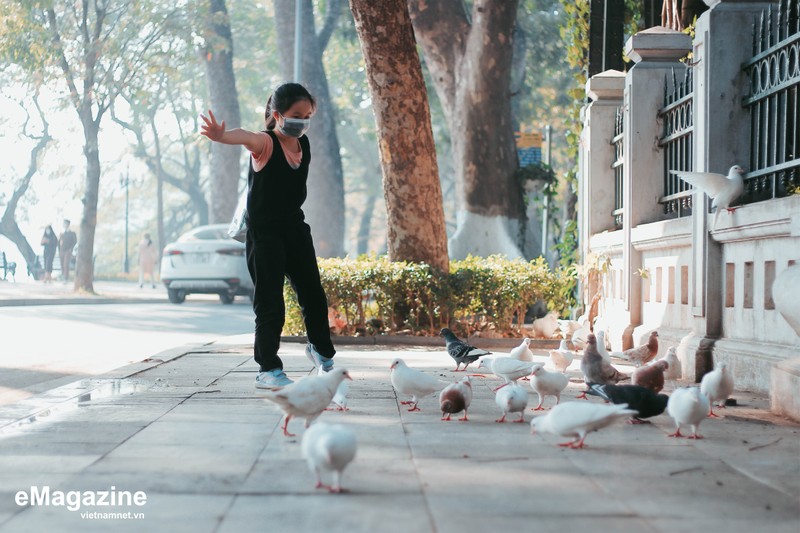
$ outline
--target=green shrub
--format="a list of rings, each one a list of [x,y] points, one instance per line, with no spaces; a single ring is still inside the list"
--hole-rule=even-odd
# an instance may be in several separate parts
[[[449,274],[442,273],[424,263],[392,262],[385,256],[362,256],[355,259],[320,259],[319,264],[322,283],[330,306],[346,320],[345,334],[371,334],[403,331],[418,334],[437,334],[441,327],[449,326],[462,335],[490,329],[502,334],[518,333],[527,308],[543,299],[550,309],[563,313],[568,305],[562,296],[573,279],[567,271],[552,272],[541,257],[532,261],[508,260],[501,256],[475,257],[451,262]],[[284,334],[291,335],[301,334],[305,331],[299,306],[293,291],[287,281],[284,291],[287,312]]]

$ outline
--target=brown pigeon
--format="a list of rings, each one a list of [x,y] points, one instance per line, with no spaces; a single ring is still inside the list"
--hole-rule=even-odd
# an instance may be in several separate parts
[[[632,384],[645,387],[657,393],[663,389],[665,380],[664,374],[669,367],[669,363],[662,359],[651,364],[639,367],[633,371],[631,379]]]
[[[633,363],[637,366],[643,365],[652,360],[658,355],[658,335],[657,331],[651,332],[647,343],[630,349],[623,352],[612,352],[610,355],[617,358],[627,360]]]

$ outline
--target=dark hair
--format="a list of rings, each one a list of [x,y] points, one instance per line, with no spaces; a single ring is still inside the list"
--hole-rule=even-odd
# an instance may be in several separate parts
[[[265,119],[266,129],[270,130],[274,129],[276,122],[272,114],[273,111],[277,111],[282,114],[289,110],[296,102],[303,100],[308,100],[314,109],[316,105],[314,98],[305,87],[297,83],[286,83],[279,86],[268,99],[265,111]]]

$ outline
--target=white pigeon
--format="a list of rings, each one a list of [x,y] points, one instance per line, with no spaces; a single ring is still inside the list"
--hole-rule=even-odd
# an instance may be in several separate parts
[[[504,380],[504,384],[494,389],[494,391],[512,382],[516,383],[517,380],[531,373],[534,363],[522,361],[509,357],[485,357],[480,361],[479,368],[486,368],[494,374]]]
[[[687,438],[696,439],[704,438],[696,432],[699,425],[707,416],[711,405],[707,397],[702,393],[698,387],[684,387],[676,390],[670,395],[667,405],[667,413],[672,417],[676,424],[676,429],[675,433],[669,434],[668,437],[684,437],[680,432],[682,425],[689,425],[692,429],[692,434]]]
[[[338,386],[335,394],[332,399],[332,403],[336,405],[336,410],[341,411],[345,411],[349,410],[347,407],[347,395],[349,391],[349,385],[347,380],[343,380]],[[318,370],[318,376],[326,373],[321,365]]]
[[[412,401],[400,401],[402,405],[414,405],[407,411],[420,411],[417,405],[420,398],[435,392],[447,384],[438,379],[408,366],[402,359],[397,358],[392,361],[390,366],[391,372],[391,382],[398,394],[412,396]]]
[[[534,320],[532,326],[533,332],[536,337],[549,339],[553,337],[556,332],[559,328],[558,313],[553,310],[543,317]]]
[[[665,379],[674,381],[680,379],[682,376],[681,362],[676,353],[676,348],[672,345],[667,351],[663,358],[669,365],[664,374]]]
[[[324,488],[334,493],[342,492],[341,477],[343,471],[356,455],[357,441],[355,434],[344,426],[337,424],[317,423],[304,433],[301,444],[301,453],[306,460],[311,471],[315,473],[317,481],[315,488]],[[329,485],[322,484],[322,471],[332,473],[333,483]]]
[[[285,436],[290,437],[296,436],[288,432],[288,423],[292,417],[305,418],[306,429],[327,408],[335,394],[340,383],[346,379],[351,380],[349,372],[342,368],[337,368],[329,372],[319,375],[313,375],[305,377],[294,383],[273,391],[264,391],[265,398],[279,405],[285,414],[284,422],[282,429]]]
[[[568,447],[575,449],[584,447],[584,441],[588,433],[598,430],[611,424],[616,420],[622,418],[628,418],[637,414],[636,410],[628,409],[626,404],[604,404],[580,402],[568,402],[554,406],[546,415],[533,418],[531,422],[531,433],[540,432],[553,434],[564,437],[573,437],[572,441],[558,444],[559,446]]]
[[[574,353],[568,349],[566,340],[561,340],[558,349],[549,351],[551,361],[556,369],[563,373],[565,372],[572,362],[574,358]]]
[[[571,338],[574,333],[582,328],[582,324],[576,320],[558,319],[559,331],[562,337],[566,339]]]
[[[529,347],[531,339],[526,337],[519,346],[515,347],[509,354],[509,357],[522,361],[527,362],[531,362],[533,358],[533,354]]]
[[[725,402],[734,390],[734,380],[732,375],[725,363],[719,363],[716,369],[704,375],[701,381],[700,390],[710,401],[708,416],[715,417],[720,416],[713,413],[713,405],[715,401],[719,402],[718,406],[724,409]]]
[[[504,412],[500,419],[494,421],[500,423],[505,422],[505,418],[510,413],[519,412],[521,417],[513,422],[524,423],[524,412],[528,403],[528,393],[524,388],[516,384],[512,384],[498,390],[495,397],[498,407]]]
[[[597,351],[606,361],[611,362],[611,356],[607,348],[605,336],[605,331],[600,330],[596,332],[597,346]]]
[[[473,395],[471,378],[468,376],[456,382],[449,385],[442,390],[439,397],[441,410],[443,415],[442,421],[451,421],[451,415],[463,411],[464,415],[458,421],[468,421],[468,411]]]
[[[574,348],[579,350],[583,350],[586,345],[588,336],[591,332],[588,326],[584,326],[573,334],[571,340]]]
[[[729,208],[730,204],[739,198],[744,191],[744,182],[743,175],[745,171],[740,165],[733,165],[729,170],[727,176],[715,173],[699,172],[669,171],[706,194],[713,199],[712,206],[716,211],[712,228],[716,227],[718,216],[723,209],[731,212],[736,208]]]
[[[545,410],[542,406],[545,396],[555,396],[557,406],[560,402],[560,394],[567,386],[569,381],[567,376],[560,372],[550,372],[544,369],[543,365],[536,365],[533,370],[531,375],[530,384],[531,388],[538,394],[539,400],[539,404],[532,410]]]

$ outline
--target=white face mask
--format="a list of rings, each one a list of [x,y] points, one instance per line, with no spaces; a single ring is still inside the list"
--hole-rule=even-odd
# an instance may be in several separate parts
[[[287,136],[299,138],[309,130],[311,119],[304,119],[288,118],[281,115],[283,119],[283,127],[279,124],[277,125],[279,132]]]

